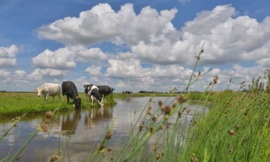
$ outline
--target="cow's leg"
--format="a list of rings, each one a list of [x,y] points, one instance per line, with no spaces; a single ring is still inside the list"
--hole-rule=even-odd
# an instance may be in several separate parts
[[[69,97],[67,95],[67,103],[69,103]]]
[[[46,96],[44,95],[43,94],[44,98],[45,104],[46,102]]]
[[[55,97],[54,95],[51,102],[52,103]]]
[[[92,106],[93,104],[94,98],[91,94],[91,97],[90,97],[92,101]]]
[[[85,103],[86,101],[87,95],[85,93]]]
[[[49,94],[47,94],[45,100],[46,104],[47,102],[47,101]]]

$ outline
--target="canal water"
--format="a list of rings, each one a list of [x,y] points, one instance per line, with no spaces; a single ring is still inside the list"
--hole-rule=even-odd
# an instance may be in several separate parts
[[[123,143],[128,136],[132,125],[144,108],[150,97],[129,97],[125,98],[115,98],[116,104],[115,106],[100,108],[85,108],[80,111],[76,110],[71,110],[63,112],[58,112],[50,122],[49,126],[52,127],[44,152],[42,161],[48,161],[52,155],[58,152],[59,142],[61,147],[65,142],[69,140],[68,145],[70,160],[75,162],[78,161],[86,161],[93,147],[96,150],[98,141],[100,142],[104,136],[106,128],[112,124],[114,119],[115,119],[112,131],[112,136],[108,145],[114,147],[113,151],[116,153],[120,150],[121,143]],[[22,118],[17,127],[13,128],[0,144],[0,161],[7,156],[12,147],[11,154],[16,153],[31,136],[44,119],[45,115],[43,114],[28,115]],[[40,155],[44,147],[48,134],[40,131],[30,143],[27,147],[19,161],[37,161],[37,156]],[[10,128],[11,125],[12,117],[0,118],[0,120],[0,135]],[[154,97],[151,103],[153,107],[152,112],[158,109],[158,100],[166,101],[169,97]],[[191,110],[190,115],[187,115],[188,121],[190,121],[197,105],[192,105],[187,108]],[[176,114],[170,119],[170,122],[175,122]],[[64,157],[64,161],[69,161],[67,152]],[[155,143],[155,139],[150,139],[149,144]],[[176,98],[171,98],[166,102],[169,103]],[[200,110],[202,107],[198,105],[197,110]],[[135,130],[135,134],[139,129],[139,128]],[[143,119],[140,119],[140,124]]]

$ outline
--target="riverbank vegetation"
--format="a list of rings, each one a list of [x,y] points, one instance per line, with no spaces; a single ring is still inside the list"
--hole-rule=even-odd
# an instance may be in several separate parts
[[[59,110],[62,111],[68,110],[74,108],[72,103],[73,101],[71,98],[70,103],[70,104],[67,103],[66,96],[63,99],[61,94],[59,102],[58,97],[57,95],[52,103],[51,104],[52,97],[48,97],[48,101],[46,104],[44,101],[43,96],[39,97],[37,97],[37,93],[27,92],[29,93],[21,92],[1,92],[0,95],[1,95],[0,102],[0,115],[19,115],[25,113],[34,113],[45,112],[51,110],[55,110],[59,105]],[[81,98],[81,106],[82,108],[93,107],[99,107],[98,103],[94,101],[94,105],[89,101],[89,97],[87,97],[85,102],[85,95],[82,93],[78,93]],[[107,98],[104,102],[104,106],[113,105],[117,104],[116,103],[112,95],[109,95],[105,98]]]

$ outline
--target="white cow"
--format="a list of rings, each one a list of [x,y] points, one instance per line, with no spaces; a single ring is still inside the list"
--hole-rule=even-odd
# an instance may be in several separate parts
[[[47,102],[48,95],[49,96],[53,96],[53,98],[51,102],[53,102],[53,101],[56,95],[57,96],[58,94],[59,100],[60,102],[60,94],[61,86],[60,84],[50,83],[45,83],[40,87],[39,87],[36,89],[34,90],[38,92],[38,97],[42,96],[40,95],[43,94],[45,102],[46,104]]]

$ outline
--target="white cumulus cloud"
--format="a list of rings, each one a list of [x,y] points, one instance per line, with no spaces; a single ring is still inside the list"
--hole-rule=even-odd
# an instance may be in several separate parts
[[[0,68],[8,68],[17,67],[16,56],[18,54],[19,50],[16,45],[12,45],[9,47],[0,47]]]

